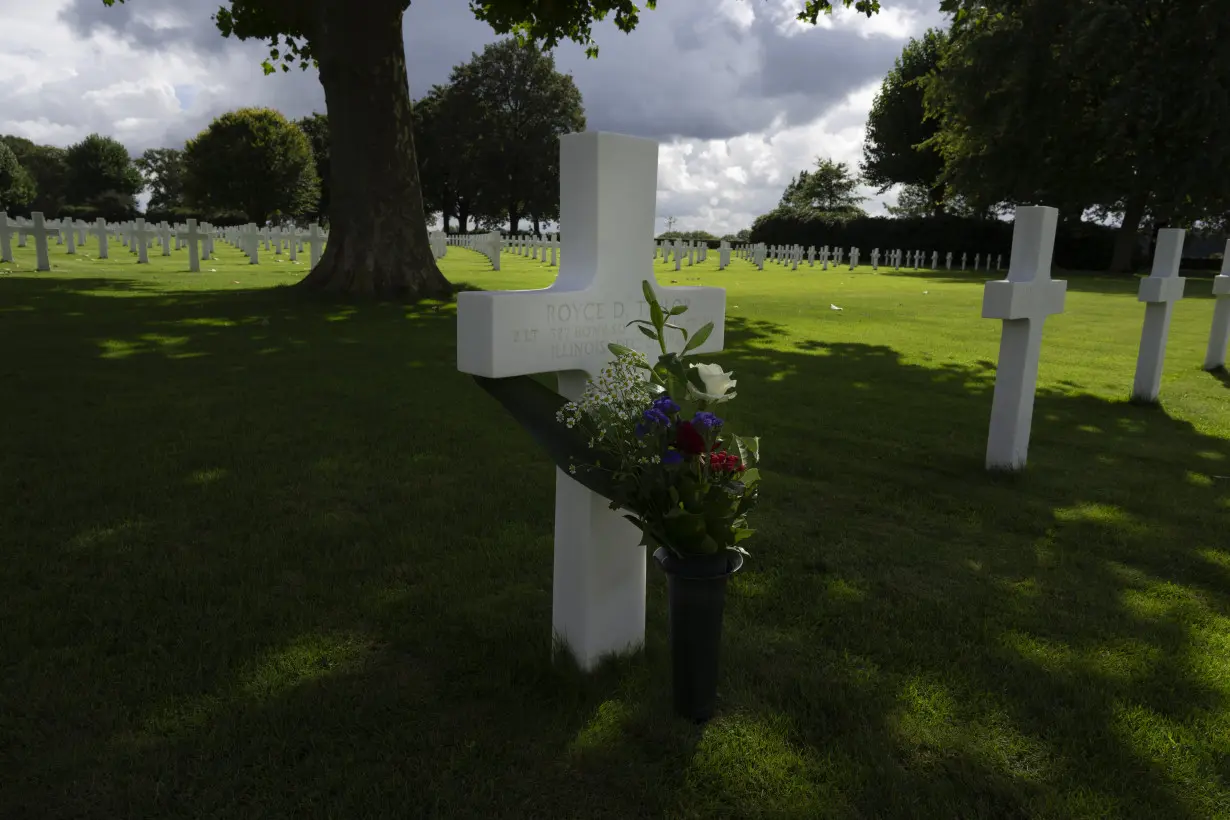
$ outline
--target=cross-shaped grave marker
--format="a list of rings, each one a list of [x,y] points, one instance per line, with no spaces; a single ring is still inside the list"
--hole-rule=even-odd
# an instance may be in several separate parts
[[[170,225],[164,220],[158,226],[159,239],[162,251],[161,255],[165,257],[172,255],[172,233]]]
[[[570,239],[556,281],[547,289],[495,292],[463,292],[457,296],[457,365],[461,372],[495,378],[555,372],[561,395],[577,400],[591,377],[612,359],[607,344],[616,342],[652,355],[653,343],[627,322],[649,316],[640,282],[648,279],[663,307],[685,304],[690,309],[674,319],[691,332],[712,321],[713,333],[697,351],[710,352],[722,349],[725,293],[719,288],[665,287],[655,284],[652,263],[642,252],[654,228],[658,144],[651,140],[611,133],[585,132],[560,137],[560,214]],[[592,669],[602,656],[638,647],[644,641],[646,560],[638,529],[609,507],[609,502],[557,470],[552,628],[584,669]]]
[[[1228,241],[1220,273],[1214,280],[1213,289],[1215,300],[1214,315],[1206,358],[1204,365],[1204,370],[1214,370],[1226,367],[1227,349],[1230,344],[1230,241]]]
[[[98,254],[98,259],[107,259],[109,252],[108,242],[109,234],[108,228],[105,219],[100,217],[96,221],[90,228],[88,233],[97,238],[99,247]]]
[[[198,242],[205,237],[205,233],[199,230],[197,220],[188,218],[186,228],[176,232],[176,237],[186,240],[188,248],[189,272],[200,272],[200,257],[198,253]]]
[[[1151,274],[1139,282],[1138,301],[1147,303],[1132,394],[1132,400],[1150,403],[1156,402],[1159,396],[1170,323],[1175,303],[1183,298],[1186,280],[1179,276],[1180,265],[1185,233],[1185,229],[1159,229]]]
[[[310,269],[314,269],[320,261],[324,249],[325,243],[327,237],[318,224],[314,222],[310,226],[306,234],[305,239],[309,247],[310,257]]]
[[[1064,312],[1067,282],[1050,279],[1058,212],[1056,208],[1040,206],[1017,207],[1011,250],[1008,277],[985,284],[982,317],[1003,321],[986,456],[986,469],[1019,470],[1026,465],[1035,398],[1043,327],[1047,317]]]
[[[10,221],[6,212],[0,210],[0,262],[6,262],[10,263],[14,262],[11,239],[19,230],[17,223]]]
[[[59,235],[59,227],[47,225],[42,212],[33,212],[31,224],[21,229],[23,233],[34,237],[36,250],[36,271],[51,271],[48,240],[52,235]]]
[[[135,224],[132,229],[132,238],[138,254],[138,264],[149,264],[148,251],[149,240],[157,235],[157,230],[153,227],[146,224],[143,218],[137,218]]]

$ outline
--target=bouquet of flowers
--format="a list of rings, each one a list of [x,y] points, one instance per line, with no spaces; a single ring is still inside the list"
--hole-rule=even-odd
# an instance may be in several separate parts
[[[718,555],[724,549],[747,554],[738,544],[753,533],[746,521],[758,498],[759,439],[732,435],[715,410],[736,397],[734,379],[718,365],[691,362],[687,354],[701,346],[714,330],[711,322],[691,334],[669,320],[687,311],[686,305],[663,310],[647,280],[642,286],[651,319],[629,322],[659,346],[660,354],[653,364],[645,355],[620,344],[608,345],[615,357],[590,383],[579,400],[570,402],[532,377],[490,378],[474,376],[477,383],[501,403],[557,464],[590,490],[610,500],[612,509],[620,509],[641,529],[644,545],[665,549],[678,558]],[[685,343],[678,354],[669,350],[668,334],[679,334]]]
[[[691,334],[669,320],[687,311],[686,305],[663,310],[647,281],[643,288],[651,319],[630,322],[661,348],[656,363],[624,345],[609,345],[615,359],[591,382],[581,398],[558,409],[555,420],[585,437],[587,452],[571,459],[567,469],[574,477],[583,473],[602,482],[604,496],[643,532],[643,543],[652,548],[664,547],[679,557],[714,554],[729,548],[743,553],[739,543],[753,533],[746,522],[758,496],[758,439],[729,434],[724,420],[714,411],[735,398],[735,380],[717,364],[692,363],[687,356],[712,333],[712,322]],[[668,332],[681,334],[684,343],[681,353],[670,352],[667,340]]]

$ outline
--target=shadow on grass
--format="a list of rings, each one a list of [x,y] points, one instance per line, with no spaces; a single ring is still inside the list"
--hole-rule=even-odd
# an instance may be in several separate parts
[[[917,367],[887,347],[796,339],[775,322],[730,318],[724,358],[754,390],[730,411],[730,424],[765,437],[766,492],[749,566],[730,586],[721,719],[701,730],[670,718],[663,584],[651,566],[648,650],[586,676],[550,658],[552,469],[467,377],[456,373],[452,313],[432,306],[335,305],[264,290],[103,299],[104,284],[4,280],[4,304],[36,308],[0,317],[3,375],[15,399],[0,412],[0,531],[5,534],[6,659],[0,727],[22,753],[0,798],[1,816],[648,816],[1211,816],[1226,799],[1226,709],[1216,658],[1230,612],[1230,554],[1223,547],[1230,446],[1156,410],[1065,391],[1039,394],[1029,472],[988,477],[981,464],[994,365]]]

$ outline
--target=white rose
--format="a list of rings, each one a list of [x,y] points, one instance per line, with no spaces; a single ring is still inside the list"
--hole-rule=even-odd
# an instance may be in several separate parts
[[[733,399],[736,395],[733,390],[737,382],[731,378],[733,371],[725,372],[719,364],[694,364],[690,366],[697,372],[706,387],[702,392],[689,382],[688,387],[689,397],[698,400],[712,402],[719,402]]]

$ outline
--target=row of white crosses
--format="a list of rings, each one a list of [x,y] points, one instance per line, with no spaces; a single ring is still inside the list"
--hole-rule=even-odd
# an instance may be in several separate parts
[[[1020,470],[1026,465],[1036,391],[1043,325],[1047,317],[1064,311],[1067,282],[1050,279],[1058,212],[1054,207],[1018,207],[1007,279],[986,283],[982,316],[1003,322],[985,465],[992,470]],[[1141,280],[1137,297],[1146,307],[1132,392],[1133,401],[1153,403],[1159,399],[1170,323],[1175,303],[1184,297],[1185,281],[1179,274],[1185,230],[1161,229],[1158,234],[1151,275]],[[1215,277],[1213,291],[1217,301],[1204,366],[1207,371],[1225,367],[1230,337],[1230,241],[1220,275]]]
[[[558,233],[541,236],[535,235],[526,236],[522,235],[510,236],[502,242],[504,250],[513,254],[549,264],[553,266],[557,265],[560,246],[560,237]],[[548,252],[551,258],[548,263]]]
[[[673,241],[663,239],[654,246],[652,258],[656,259],[660,253],[664,262],[669,263],[673,258],[676,272],[681,270],[681,264],[685,257],[689,266],[706,261],[708,248],[707,243],[677,239]]]
[[[504,245],[504,239],[498,231],[479,234],[457,234],[447,235],[441,232],[430,234],[434,249],[438,248],[436,259],[443,258],[448,246],[462,247],[485,255],[491,264],[494,271],[500,271],[500,255]],[[552,247],[552,264],[554,264],[555,251]]]
[[[259,243],[263,240],[266,251],[272,246],[278,255],[287,247],[292,261],[296,261],[298,252],[306,241],[310,249],[312,268],[319,262],[327,235],[314,223],[308,231],[280,228],[258,230],[254,225],[222,229],[189,218],[186,225],[173,227],[164,222],[155,226],[142,219],[112,224],[101,218],[92,223],[70,220],[48,221],[41,212],[33,212],[31,220],[10,221],[6,214],[0,211],[0,261],[13,262],[11,237],[18,236],[18,247],[23,247],[27,236],[33,237],[36,249],[36,271],[50,271],[50,238],[54,236],[61,245],[67,237],[67,254],[77,253],[77,243],[85,244],[87,235],[98,239],[98,259],[110,259],[110,239],[117,239],[137,257],[138,264],[149,264],[149,248],[156,242],[165,257],[186,246],[189,251],[189,271],[199,273],[201,260],[212,256],[214,239],[221,238],[232,243],[249,255],[251,264],[259,263]]]
[[[291,262],[298,262],[298,253],[306,248],[309,253],[310,270],[318,264],[323,254],[329,234],[316,223],[312,223],[306,231],[297,227],[260,227],[253,223],[220,229],[218,237],[239,250],[248,257],[250,265],[259,265],[261,249],[277,256],[287,253]]]

